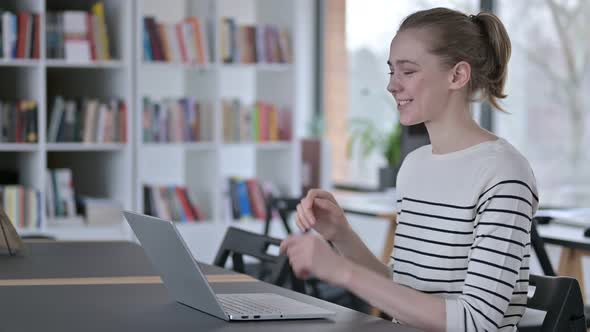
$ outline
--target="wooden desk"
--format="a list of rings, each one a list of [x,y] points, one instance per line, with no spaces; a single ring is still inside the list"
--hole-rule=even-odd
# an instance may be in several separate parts
[[[417,331],[410,328],[399,325],[302,294],[252,279],[252,278],[213,266],[201,264],[203,271],[212,282],[211,286],[216,293],[270,292],[279,294],[336,312],[336,316],[329,320],[305,320],[250,322],[227,322],[180,304],[171,298],[152,268],[142,249],[137,244],[122,242],[50,242],[44,243],[27,243],[28,255],[21,257],[0,257],[0,299],[0,311],[2,315],[1,329],[8,331],[132,331],[150,332],[155,331],[285,331]]]

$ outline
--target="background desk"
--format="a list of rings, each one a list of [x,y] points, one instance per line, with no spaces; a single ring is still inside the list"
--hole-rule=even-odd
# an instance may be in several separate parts
[[[23,257],[0,257],[0,286],[0,295],[1,329],[7,331],[138,331],[145,332],[166,330],[171,331],[358,331],[416,331],[405,327],[301,294],[268,284],[213,266],[201,265],[207,277],[218,276],[211,284],[216,293],[273,292],[337,312],[333,320],[280,321],[258,322],[226,322],[180,304],[170,298],[163,284],[159,282],[150,263],[139,246],[131,243],[119,242],[42,242],[36,243],[27,243],[29,254]],[[64,280],[87,280],[88,284],[34,285],[36,279],[40,283],[56,278]],[[138,283],[118,283],[122,278],[138,278]],[[28,282],[28,286],[5,285],[15,281]],[[106,280],[106,284],[98,284],[92,280]]]
[[[385,239],[381,254],[381,262],[388,265],[394,245],[394,240],[397,223],[396,198],[394,193],[362,193],[336,192],[335,197],[345,213],[349,213],[367,216],[381,219],[389,223],[385,235]]]

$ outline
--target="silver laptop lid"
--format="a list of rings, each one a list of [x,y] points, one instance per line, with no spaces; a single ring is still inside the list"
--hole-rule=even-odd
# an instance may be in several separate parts
[[[172,222],[149,216],[126,211],[124,215],[152,263],[160,274],[166,287],[177,301],[194,308],[225,320],[230,320],[218,301],[216,296],[185,243]]]

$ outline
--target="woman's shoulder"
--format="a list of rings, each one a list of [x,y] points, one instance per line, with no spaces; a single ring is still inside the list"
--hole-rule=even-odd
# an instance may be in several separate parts
[[[421,146],[410,152],[404,157],[402,164],[410,164],[414,162],[419,162],[431,155],[432,149],[432,144],[427,144],[429,145],[425,145]]]
[[[538,192],[535,175],[529,162],[523,154],[505,139],[500,138],[493,148],[490,152],[488,161],[485,166],[486,168],[483,185],[484,193],[499,186],[507,186],[527,188],[538,203]]]
[[[491,174],[497,177],[513,176],[526,179],[530,177],[534,178],[534,176],[531,165],[527,159],[521,152],[505,139],[499,138],[495,144],[491,147],[486,164],[491,170]]]

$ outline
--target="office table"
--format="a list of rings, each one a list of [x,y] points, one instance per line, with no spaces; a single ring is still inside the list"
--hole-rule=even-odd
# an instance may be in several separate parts
[[[417,331],[410,328],[399,325],[302,294],[255,280],[248,276],[205,264],[200,264],[216,293],[273,292],[337,312],[333,319],[324,320],[245,322],[226,322],[178,303],[170,297],[141,248],[134,243],[122,242],[27,242],[27,255],[20,257],[0,257],[0,314],[0,331],[139,331],[143,332],[158,331],[306,331]]]

